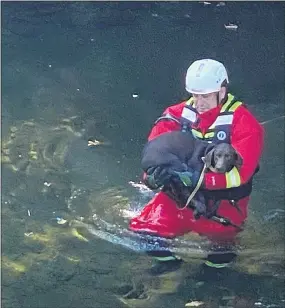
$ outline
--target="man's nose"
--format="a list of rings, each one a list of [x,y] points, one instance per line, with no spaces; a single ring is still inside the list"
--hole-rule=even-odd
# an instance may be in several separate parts
[[[202,96],[201,95],[197,95],[196,98],[196,102],[198,102],[202,101]]]

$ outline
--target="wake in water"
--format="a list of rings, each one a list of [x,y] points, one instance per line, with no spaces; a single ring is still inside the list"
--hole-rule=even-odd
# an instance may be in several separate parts
[[[183,237],[174,239],[167,239],[146,234],[139,234],[128,230],[128,223],[130,219],[138,214],[149,200],[153,197],[155,193],[147,188],[144,184],[129,181],[129,183],[135,190],[134,198],[128,201],[126,205],[114,202],[114,205],[112,202],[113,193],[110,197],[108,209],[101,204],[104,210],[97,207],[93,209],[91,215],[78,216],[82,201],[81,203],[78,198],[70,200],[70,211],[72,208],[72,215],[75,219],[71,218],[70,223],[73,227],[85,228],[89,233],[101,239],[116,245],[124,246],[124,248],[139,252],[158,250],[166,250],[170,249],[174,252],[184,253],[188,255],[201,257],[206,253],[208,242],[199,237],[197,241],[197,236],[192,239]],[[104,197],[108,199],[108,195]],[[108,200],[104,202],[108,204]],[[77,205],[75,210],[74,205]]]
[[[156,236],[145,234],[139,234],[128,230],[128,223],[131,218],[137,215],[154,195],[155,193],[149,189],[143,184],[130,181],[129,184],[135,188],[136,193],[131,201],[129,201],[127,206],[123,207],[113,206],[112,210],[107,210],[108,214],[97,211],[93,212],[92,218],[87,218],[81,217],[77,220],[73,220],[72,225],[76,227],[83,227],[94,236],[114,244],[122,246],[133,251],[140,252],[158,250],[162,251],[170,249],[172,252],[184,255],[191,256],[191,258],[201,258],[205,256],[209,250],[209,241],[206,239],[195,234],[190,233],[190,234],[182,237],[178,237],[174,239],[167,239]],[[118,222],[122,220],[122,224]]]
[[[154,192],[150,190],[142,183],[128,182],[136,191],[132,200],[128,202],[127,206],[111,206],[111,211],[106,209],[109,214],[105,214],[98,212],[93,212],[93,217],[79,217],[71,222],[72,226],[86,229],[89,233],[100,239],[136,252],[143,253],[146,251],[160,250],[161,251],[170,249],[173,252],[187,259],[203,259],[210,250],[211,246],[209,240],[194,234],[190,233],[182,237],[178,237],[174,239],[166,239],[145,234],[139,234],[128,230],[128,220],[138,214],[149,200],[153,197]],[[254,245],[247,245],[243,240],[245,234],[241,234],[242,247],[238,245],[234,248],[241,258],[245,258],[247,262],[251,259],[254,263],[258,262],[269,268],[265,263],[269,262],[273,266],[280,264],[281,257],[280,252],[281,250],[277,248],[273,251],[267,247],[262,247],[261,243]],[[269,211],[264,217],[264,222],[269,221],[275,221],[276,217],[284,216],[284,210]],[[254,234],[250,235],[251,233],[247,227],[246,231],[251,239]],[[232,251],[232,247],[229,247],[229,251]],[[252,241],[255,243],[259,239]],[[247,247],[243,247],[245,243]]]
[[[189,252],[187,253],[193,255],[201,256],[205,254],[205,250],[202,246],[197,243],[180,240],[177,239],[173,240],[167,239],[163,239],[159,237],[154,236],[150,236],[146,234],[137,234],[130,231],[117,225],[115,226],[110,224],[103,220],[95,218],[93,224],[84,222],[77,220],[72,221],[72,227],[84,227],[89,232],[97,237],[101,239],[117,245],[120,245],[128,249],[138,252],[153,251],[153,250],[160,251],[171,249],[174,252]]]

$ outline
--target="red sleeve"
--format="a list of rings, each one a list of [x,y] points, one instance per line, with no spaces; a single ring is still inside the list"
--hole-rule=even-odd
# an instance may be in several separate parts
[[[261,157],[264,144],[264,131],[263,127],[248,110],[244,106],[240,106],[235,112],[234,114],[231,138],[231,144],[242,158],[243,162],[239,171],[236,167],[226,174],[219,174],[210,172],[205,175],[205,188],[211,190],[215,190],[236,187],[246,183],[253,175]]]
[[[185,104],[184,102],[178,104],[170,106],[171,107],[166,108],[161,117],[157,119],[157,120],[150,133],[148,137],[148,141],[149,141],[160,135],[160,134],[172,131],[179,130],[181,126],[179,122],[181,117],[182,111]]]

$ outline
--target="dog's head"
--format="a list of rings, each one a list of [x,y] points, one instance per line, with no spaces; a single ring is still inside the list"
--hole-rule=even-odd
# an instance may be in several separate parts
[[[214,172],[218,173],[222,173],[229,172],[234,166],[238,168],[238,169],[241,167],[242,163],[242,159],[240,156],[230,144],[225,143],[221,143],[219,144],[214,146],[212,145],[207,148],[206,151],[204,159],[204,163],[206,164],[206,168],[207,168]]]

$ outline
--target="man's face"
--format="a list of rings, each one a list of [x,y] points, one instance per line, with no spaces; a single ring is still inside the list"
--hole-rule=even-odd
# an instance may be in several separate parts
[[[215,92],[207,94],[194,94],[192,95],[194,100],[196,110],[200,113],[200,114],[205,112],[216,107],[218,107],[217,106],[225,96],[225,88],[222,88],[219,92]]]

